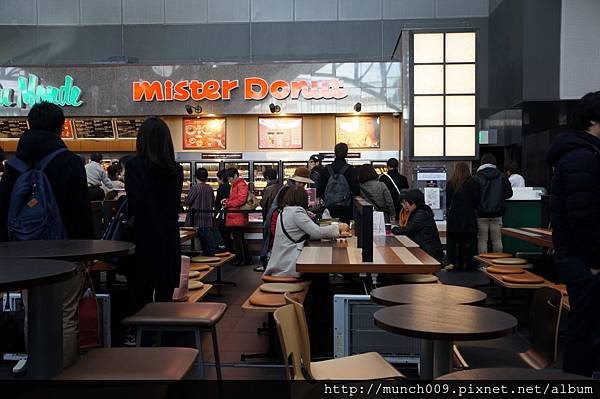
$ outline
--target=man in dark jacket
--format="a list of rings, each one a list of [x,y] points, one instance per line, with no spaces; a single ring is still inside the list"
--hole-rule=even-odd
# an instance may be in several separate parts
[[[402,204],[400,198],[400,191],[409,188],[408,182],[406,177],[399,173],[399,161],[395,158],[390,158],[387,162],[388,172],[380,176],[379,179],[381,181],[386,185],[392,196],[396,213],[395,216],[395,220],[399,220],[399,214],[402,209]]]
[[[513,196],[513,192],[509,180],[496,166],[497,162],[494,155],[487,153],[482,156],[481,165],[473,178],[478,182],[480,189],[480,197],[477,214],[478,234],[478,249],[479,253],[488,253],[488,241],[491,235],[493,252],[502,252],[503,248],[501,233],[502,223],[502,218],[505,212],[505,200]]]
[[[555,263],[561,282],[566,284],[570,302],[569,323],[565,351],[563,368],[565,372],[591,376],[595,365],[600,356],[600,157],[600,92],[589,93],[581,99],[574,114],[574,123],[575,131],[559,136],[551,146],[547,154],[547,163],[553,167],[554,173],[551,186],[551,219],[553,230],[553,241],[555,249]]]
[[[331,176],[330,167],[336,175],[342,172],[349,186],[350,204],[343,206],[328,206],[329,214],[334,218],[338,218],[345,223],[349,223],[353,216],[353,211],[351,198],[359,195],[360,189],[356,171],[352,166],[347,163],[346,158],[348,154],[348,146],[344,143],[337,143],[334,150],[335,156],[334,162],[323,169],[319,177],[319,183],[317,191],[317,197],[323,199],[327,205],[326,190]]]
[[[84,166],[80,158],[68,150],[56,156],[45,170],[61,215],[69,239],[93,239],[93,226],[91,209],[87,191],[87,180]],[[33,106],[28,115],[30,130],[24,133],[18,143],[16,156],[27,164],[33,164],[58,149],[66,147],[60,136],[65,119],[61,109],[56,104],[42,103]],[[80,267],[77,274],[65,284],[63,303],[63,366],[68,367],[79,357],[79,345],[78,334],[79,326],[77,312],[81,291],[82,271]],[[0,183],[0,240],[4,241],[8,240],[7,222],[10,199],[13,187],[20,173],[8,165]]]
[[[410,216],[405,227],[396,226],[392,228],[392,233],[396,235],[406,235],[421,247],[424,251],[437,260],[445,267],[448,263],[446,256],[443,250],[436,223],[435,224],[434,214],[430,207],[425,204],[424,195],[419,189],[411,189],[406,192],[404,199],[410,212]]]

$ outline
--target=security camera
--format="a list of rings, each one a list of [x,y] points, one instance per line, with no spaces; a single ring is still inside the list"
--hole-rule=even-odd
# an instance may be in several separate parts
[[[403,115],[399,112],[394,112],[393,115],[394,118],[399,118]]]
[[[185,109],[187,113],[187,114],[191,115],[195,113],[198,114],[202,113],[202,108],[200,105],[194,106],[187,104],[186,106],[185,104]]]
[[[191,115],[193,112],[192,106],[188,104],[189,105],[185,105],[185,109],[188,114]]]
[[[363,105],[359,102],[357,102],[354,106],[354,111],[357,112],[361,112],[362,106]]]
[[[281,111],[281,107],[278,105],[276,105],[272,103],[268,105],[271,113],[279,113]]]

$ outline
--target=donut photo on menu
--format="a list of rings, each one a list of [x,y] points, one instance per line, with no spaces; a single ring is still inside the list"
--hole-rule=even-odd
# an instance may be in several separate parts
[[[183,121],[183,149],[226,149],[226,122],[225,118],[185,118]]]

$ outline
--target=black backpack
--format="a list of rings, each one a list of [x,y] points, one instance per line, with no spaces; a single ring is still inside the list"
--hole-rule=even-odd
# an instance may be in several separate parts
[[[329,173],[329,179],[326,186],[324,194],[324,203],[325,207],[336,206],[349,206],[351,203],[351,195],[350,186],[344,174],[349,167],[348,163],[342,167],[339,173],[335,173],[331,165],[326,166]]]

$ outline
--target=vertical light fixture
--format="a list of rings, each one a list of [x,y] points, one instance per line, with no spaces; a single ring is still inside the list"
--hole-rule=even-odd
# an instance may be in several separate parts
[[[476,45],[476,32],[433,32],[429,33],[412,33],[411,68],[412,72],[411,89],[412,119],[412,158],[474,158],[477,154],[476,128],[477,124]]]

